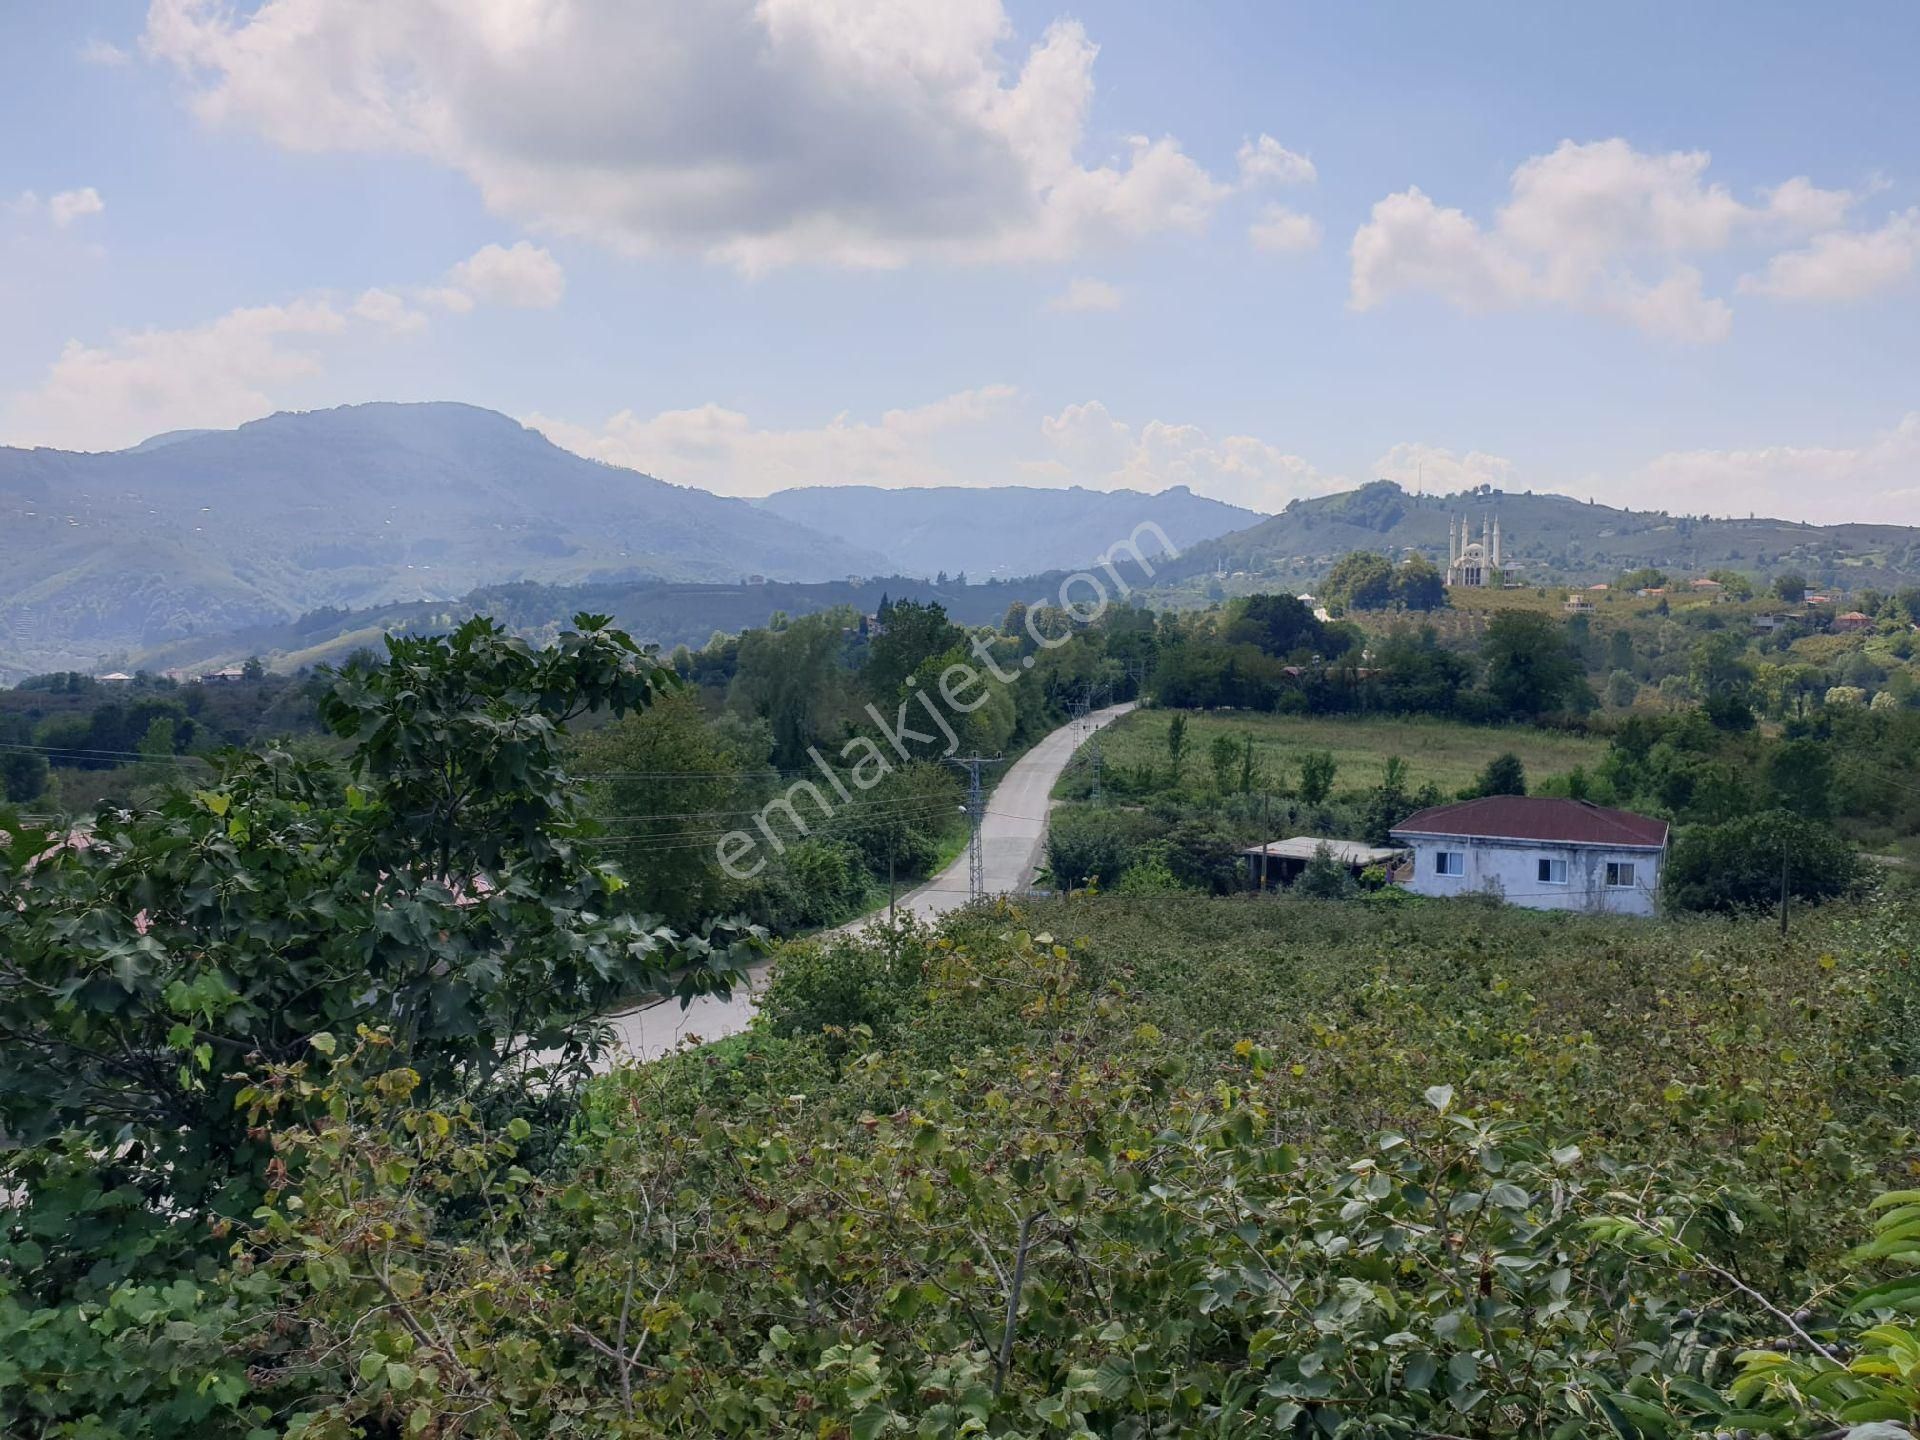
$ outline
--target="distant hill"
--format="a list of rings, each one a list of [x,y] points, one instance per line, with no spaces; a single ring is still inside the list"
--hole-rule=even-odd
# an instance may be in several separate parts
[[[861,548],[885,553],[892,571],[914,575],[961,574],[976,578],[1021,576],[1084,565],[1147,523],[1156,524],[1178,550],[1259,522],[1259,513],[1203,497],[1180,485],[1155,494],[1129,490],[1098,491],[1075,487],[942,487],[887,489],[868,486],[790,488],[756,502],[759,507]]]
[[[1480,538],[1485,521],[1498,515],[1510,578],[1557,583],[1596,583],[1645,564],[1689,576],[1724,567],[1762,578],[1797,569],[1818,587],[1888,587],[1920,581],[1920,528],[1861,524],[1822,526],[1765,518],[1703,518],[1624,510],[1557,495],[1480,490],[1447,496],[1414,496],[1384,479],[1345,493],[1292,502],[1283,513],[1251,527],[1196,544],[1160,569],[1158,584],[1237,573],[1311,586],[1335,559],[1351,550],[1418,551],[1445,565],[1449,517],[1464,515],[1473,538]]]
[[[890,569],[882,556],[753,506],[573,455],[504,415],[460,404],[372,404],[266,418],[229,431],[175,432],[122,452],[95,454],[0,447],[0,672],[90,667],[98,656],[289,619],[320,606],[356,606],[463,594],[479,585],[522,579],[555,583],[638,576],[683,581],[740,581],[749,575],[816,580]]]

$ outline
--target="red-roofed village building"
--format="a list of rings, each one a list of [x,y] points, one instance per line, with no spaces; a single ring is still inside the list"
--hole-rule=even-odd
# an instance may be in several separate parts
[[[1392,829],[1391,837],[1413,850],[1413,872],[1405,888],[1422,895],[1439,896],[1491,893],[1528,908],[1603,911],[1641,915],[1654,914],[1661,868],[1669,841],[1666,821],[1576,800],[1542,797],[1494,796],[1420,810]]]

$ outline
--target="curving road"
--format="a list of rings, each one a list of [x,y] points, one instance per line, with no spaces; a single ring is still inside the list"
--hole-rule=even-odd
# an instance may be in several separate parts
[[[991,895],[1025,891],[1039,867],[1052,788],[1086,737],[1135,708],[1133,701],[1101,709],[1057,729],[1014,762],[991,792],[981,829],[984,888]],[[756,967],[729,998],[697,997],[686,1009],[668,999],[611,1017],[619,1048],[608,1064],[625,1057],[654,1059],[690,1039],[713,1041],[742,1031],[750,1021],[770,966]],[[899,908],[928,919],[969,902],[969,860],[965,850],[951,865],[897,901]],[[829,933],[857,933],[875,917],[864,917]]]

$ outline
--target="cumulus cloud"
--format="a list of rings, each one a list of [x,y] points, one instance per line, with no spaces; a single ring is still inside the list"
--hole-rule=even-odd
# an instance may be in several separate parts
[[[966,483],[971,477],[955,469],[938,442],[999,416],[1016,393],[1011,386],[997,384],[964,391],[918,407],[889,410],[876,421],[859,421],[842,414],[821,427],[772,428],[755,425],[746,414],[714,403],[645,416],[624,409],[596,428],[536,414],[524,421],[562,447],[670,481],[724,494],[762,495],[790,487],[841,484],[918,486]]]
[[[1175,485],[1185,485],[1198,492],[1263,512],[1276,512],[1292,499],[1339,490],[1350,483],[1342,476],[1325,474],[1305,460],[1253,435],[1215,437],[1198,426],[1152,420],[1137,430],[1114,417],[1100,401],[1071,405],[1042,421],[1042,435],[1054,455],[1044,471],[1030,467],[1028,472],[1105,489],[1131,488],[1156,492]]]
[[[1816,233],[1841,222],[1855,197],[1848,191],[1823,189],[1798,176],[1764,192],[1761,203],[1748,204],[1705,176],[1711,159],[1703,150],[1645,154],[1618,138],[1583,144],[1565,140],[1554,152],[1528,159],[1512,174],[1508,199],[1488,227],[1456,208],[1440,206],[1416,186],[1381,199],[1353,239],[1350,299],[1355,309],[1370,310],[1400,292],[1430,292],[1468,311],[1556,304],[1621,319],[1661,338],[1695,343],[1722,340],[1730,331],[1731,310],[1724,300],[1706,294],[1700,270],[1686,257],[1718,253],[1733,245]]]
[[[550,308],[560,302],[565,290],[564,271],[547,250],[523,240],[508,248],[491,243],[454,268],[450,278],[452,285],[480,302],[524,308]]]
[[[57,192],[44,200],[34,191],[23,191],[10,206],[15,215],[29,219],[42,216],[57,228],[64,229],[78,220],[104,211],[105,205],[96,188],[87,186]]]
[[[1090,277],[1077,277],[1071,280],[1064,291],[1050,300],[1047,309],[1066,312],[1111,311],[1120,308],[1124,297],[1120,289],[1108,282]]]
[[[1772,445],[1746,449],[1677,451],[1663,454],[1627,476],[1617,489],[1630,503],[1681,513],[1753,512],[1823,523],[1878,521],[1908,525],[1920,503],[1920,414],[1909,413],[1895,425],[1853,446]]]
[[[209,122],[247,127],[292,150],[395,150],[421,154],[469,176],[493,211],[550,233],[587,237],[626,252],[689,250],[753,272],[804,262],[881,268],[924,258],[969,263],[1069,258],[1101,245],[1203,225],[1228,189],[1167,138],[1132,137],[1116,157],[1086,158],[1096,47],[1076,21],[1055,22],[1016,64],[1008,55],[1013,30],[999,0],[907,0],[880,7],[847,0],[724,0],[680,6],[610,4],[597,0],[271,0],[245,11],[218,0],[151,0],[143,46],[187,76],[195,109]],[[1255,168],[1279,163],[1255,145]]]
[[[1869,231],[1834,231],[1815,236],[1807,247],[1772,256],[1762,273],[1742,277],[1741,290],[1784,300],[1847,301],[1863,298],[1901,282],[1912,273],[1920,253],[1920,207],[1892,215],[1882,227]]]
[[[427,315],[412,307],[400,294],[380,288],[371,288],[362,293],[354,303],[351,312],[354,317],[367,321],[387,331],[398,334],[414,333],[426,328],[429,322]]]
[[[1289,150],[1271,136],[1263,133],[1257,139],[1244,142],[1236,154],[1240,181],[1243,188],[1266,183],[1282,185],[1308,184],[1317,180],[1317,170],[1311,159],[1302,154]]]
[[[598,425],[580,425],[550,416],[525,416],[525,422],[565,448],[680,483],[727,494],[760,495],[795,486],[854,484],[894,486],[1033,484],[1158,491],[1177,485],[1264,511],[1278,510],[1294,497],[1338,490],[1349,482],[1252,435],[1213,436],[1198,426],[1153,420],[1137,428],[1116,418],[1096,400],[1037,417],[1042,453],[1034,454],[1035,416],[1018,405],[1013,387],[992,384],[919,406],[892,410],[871,421],[841,415],[820,426],[783,428],[761,425],[736,409],[714,403],[649,415],[625,410]]]
[[[78,53],[78,57],[83,63],[111,68],[124,66],[130,62],[132,57],[128,51],[108,41],[95,37],[85,42]]]
[[[48,202],[48,215],[55,225],[63,228],[80,218],[104,212],[105,205],[96,189],[89,186],[55,193]]]
[[[1477,450],[1460,454],[1448,449],[1417,442],[1401,442],[1377,459],[1372,470],[1375,477],[1392,480],[1411,491],[1417,487],[1427,493],[1449,493],[1489,485],[1502,489],[1511,488],[1517,472],[1513,462],[1507,458]]]
[[[339,309],[325,302],[302,302],[237,309],[196,328],[129,331],[100,346],[70,340],[41,385],[7,407],[5,431],[17,443],[93,449],[118,448],[170,428],[232,426],[270,410],[269,387],[319,374],[322,365],[311,342],[339,334],[349,322]]]
[[[123,331],[102,342],[69,341],[40,384],[0,406],[0,438],[9,443],[80,449],[118,449],[166,429],[228,427],[266,414],[282,401],[288,386],[323,376],[336,343],[354,338],[387,339],[417,335],[431,324],[422,304],[463,315],[482,305],[545,306],[559,300],[565,277],[547,252],[523,243],[508,248],[491,244],[451,270],[446,285],[367,288],[351,300],[321,293],[285,303],[241,307],[200,325]]]
[[[1263,207],[1257,219],[1249,228],[1249,238],[1255,248],[1270,252],[1289,253],[1311,250],[1319,244],[1321,233],[1319,222],[1312,217],[1292,211],[1281,205],[1271,204]]]

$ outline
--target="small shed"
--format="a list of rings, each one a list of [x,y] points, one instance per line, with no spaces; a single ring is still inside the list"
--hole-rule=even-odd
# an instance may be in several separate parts
[[[1335,860],[1356,874],[1373,865],[1392,865],[1406,854],[1406,847],[1379,847],[1351,841],[1307,836],[1297,836],[1243,849],[1240,853],[1248,860],[1249,878],[1254,887],[1263,890],[1291,885],[1324,845]]]

